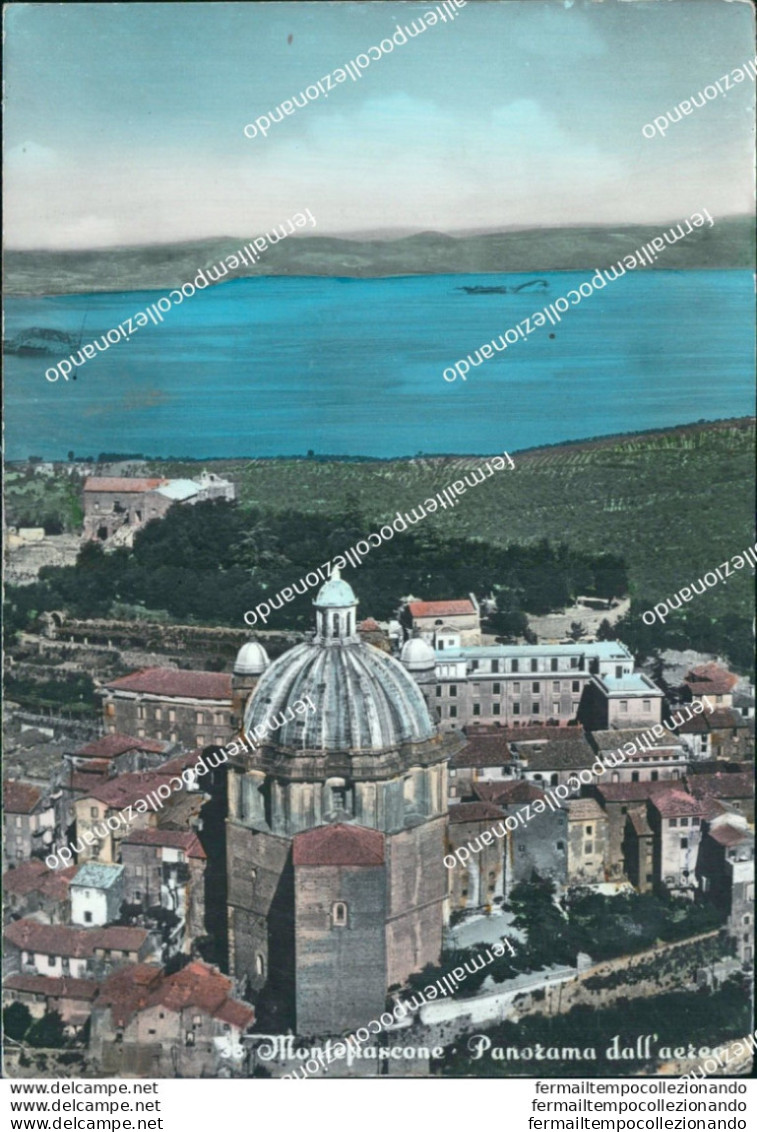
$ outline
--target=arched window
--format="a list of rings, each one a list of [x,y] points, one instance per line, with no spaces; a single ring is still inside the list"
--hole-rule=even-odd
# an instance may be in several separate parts
[[[265,977],[265,959],[261,953],[257,953],[255,957],[255,972],[258,977]]]
[[[347,926],[347,914],[348,910],[346,902],[337,901],[332,906],[332,927],[339,927]]]
[[[339,636],[340,632],[340,621],[339,614],[335,613],[333,616],[333,632],[334,636]]]

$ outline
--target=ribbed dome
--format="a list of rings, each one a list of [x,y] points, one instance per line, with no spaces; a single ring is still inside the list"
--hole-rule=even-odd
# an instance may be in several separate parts
[[[247,641],[240,649],[234,663],[233,672],[237,675],[259,675],[269,667],[270,661],[265,649],[256,641]]]
[[[423,639],[419,637],[408,640],[402,648],[401,657],[402,664],[410,671],[427,671],[435,667],[436,660],[434,649]]]
[[[274,661],[264,674],[250,700],[245,715],[244,731],[248,733],[309,696],[316,709],[286,721],[263,741],[278,746],[327,752],[341,752],[349,750],[380,751],[408,742],[423,742],[437,734],[420,689],[400,663],[387,654],[354,639],[300,644]]]

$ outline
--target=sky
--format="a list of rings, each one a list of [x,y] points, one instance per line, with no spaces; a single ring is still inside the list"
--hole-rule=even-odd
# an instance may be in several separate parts
[[[371,63],[359,82],[346,81],[250,140],[243,128],[434,7],[433,3],[237,3],[11,4],[5,8],[5,228],[9,248],[88,249],[253,234],[310,208],[320,235],[381,234],[430,230],[453,233],[576,224],[659,223],[707,208],[715,218],[753,211],[754,81],[743,82],[670,128],[665,138],[644,138],[641,127],[754,56],[754,8],[738,0],[470,0],[454,21],[441,22]]]

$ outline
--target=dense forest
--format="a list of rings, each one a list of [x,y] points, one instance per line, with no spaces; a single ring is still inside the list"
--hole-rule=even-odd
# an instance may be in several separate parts
[[[73,567],[44,567],[37,584],[7,589],[8,617],[12,630],[28,626],[31,618],[45,610],[65,609],[76,617],[110,616],[119,603],[163,612],[172,620],[236,626],[244,626],[243,613],[351,547],[371,530],[367,519],[354,509],[332,518],[293,511],[268,513],[218,500],[189,507],[177,507],[136,534],[133,549],[120,548],[106,554],[99,543],[84,544]],[[359,569],[344,572],[360,599],[360,615],[386,619],[394,614],[403,595],[411,594],[430,600],[466,595],[472,590],[480,596],[495,594],[501,613],[543,613],[562,606],[580,593],[610,597],[625,594],[629,583],[624,564],[619,555],[585,553],[545,540],[531,546],[499,546],[464,538],[443,538],[429,525],[401,534],[372,551]],[[316,588],[275,613],[270,623],[276,628],[311,629]]]

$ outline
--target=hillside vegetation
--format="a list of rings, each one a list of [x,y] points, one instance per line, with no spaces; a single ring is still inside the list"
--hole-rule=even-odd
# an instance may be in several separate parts
[[[513,455],[517,468],[499,473],[467,493],[453,511],[439,511],[423,523],[447,538],[475,539],[501,546],[549,539],[591,553],[609,552],[621,556],[627,564],[632,597],[655,604],[754,542],[754,420],[705,423],[669,431],[545,448]],[[367,462],[322,462],[314,460],[217,461],[211,466],[235,479],[241,506],[271,511],[289,510],[335,516],[348,510],[360,512],[367,529],[420,502],[482,462],[482,457],[419,458],[407,461]],[[750,615],[753,582],[747,569],[708,592],[706,600],[714,616],[730,611]],[[164,475],[191,475],[198,465],[190,463],[150,464]]]

